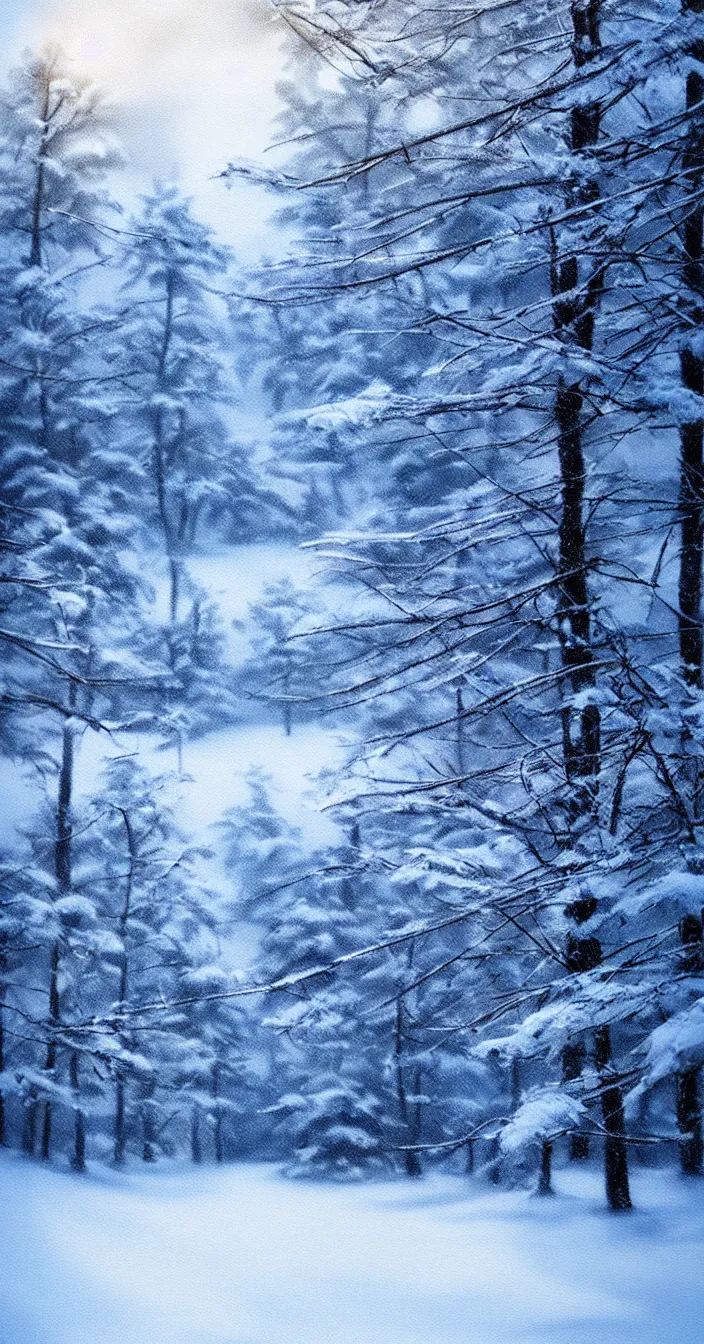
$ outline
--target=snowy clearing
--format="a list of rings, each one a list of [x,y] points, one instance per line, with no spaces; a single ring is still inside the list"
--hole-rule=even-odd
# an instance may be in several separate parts
[[[540,1201],[522,1192],[498,1193],[455,1177],[433,1176],[416,1187],[399,1181],[353,1188],[285,1182],[270,1165],[118,1175],[102,1171],[84,1180],[6,1158],[0,1166],[0,1233],[4,1247],[2,1344],[568,1344],[702,1344],[704,1213],[701,1185],[650,1172],[633,1174],[638,1211],[626,1217],[604,1215],[599,1179],[593,1172],[560,1172],[556,1198]]]

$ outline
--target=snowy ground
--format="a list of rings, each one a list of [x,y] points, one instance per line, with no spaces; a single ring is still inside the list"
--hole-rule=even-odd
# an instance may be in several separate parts
[[[414,1187],[402,1182],[352,1188],[284,1182],[270,1166],[252,1165],[215,1170],[118,1175],[97,1171],[85,1181],[7,1158],[0,1163],[0,1293],[3,1303],[0,1344],[636,1344],[701,1344],[704,1337],[704,1190],[658,1173],[635,1174],[634,1187],[639,1209],[630,1217],[602,1213],[599,1180],[590,1173],[560,1173],[558,1197],[541,1201],[522,1193],[495,1193],[457,1178],[435,1176]]]

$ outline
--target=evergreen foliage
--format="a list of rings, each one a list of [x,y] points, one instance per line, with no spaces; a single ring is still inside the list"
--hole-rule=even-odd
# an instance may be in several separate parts
[[[123,230],[107,189],[118,151],[107,145],[105,108],[89,85],[68,81],[59,51],[30,58],[8,86],[1,125],[1,266],[2,752],[41,786],[32,822],[6,841],[0,872],[0,1138],[48,1160],[61,1148],[78,1171],[92,1154],[115,1162],[187,1151],[195,1162],[249,1154],[282,1156],[290,1174],[351,1180],[395,1170],[417,1178],[433,1160],[461,1161],[491,1182],[526,1179],[550,1194],[553,1157],[602,1159],[609,1207],[630,1209],[629,1161],[679,1159],[684,1175],[701,1175],[704,1042],[702,755],[704,490],[703,187],[704,17],[698,0],[620,6],[597,0],[430,7],[421,0],[276,0],[293,34],[277,169],[231,164],[227,174],[266,180],[295,239],[288,259],[265,267],[233,298],[233,263],[176,189],[157,186]],[[182,833],[177,805],[189,743],[248,717],[304,742],[303,727],[345,734],[344,766],[322,782],[336,837],[314,846],[275,806],[263,772],[250,773],[246,801],[225,809],[214,843],[226,883],[211,883],[213,851]],[[248,650],[236,666],[219,609],[192,574],[199,551],[282,537],[315,542],[333,583],[264,585],[239,626]],[[268,406],[270,441],[250,449],[231,428],[248,377]],[[77,763],[84,740],[110,743],[101,779],[78,790]],[[177,746],[178,773],[155,777],[140,752]]]

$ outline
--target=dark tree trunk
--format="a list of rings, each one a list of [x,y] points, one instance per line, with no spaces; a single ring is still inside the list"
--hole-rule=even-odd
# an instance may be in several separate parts
[[[282,709],[284,733],[287,737],[291,736],[293,723],[293,706],[290,700],[286,698],[291,694],[292,669],[290,657],[286,654],[286,669],[283,676],[282,683],[282,690],[284,698],[282,704]]]
[[[462,686],[461,684],[456,687],[456,766],[458,775],[462,778],[466,775],[466,756],[464,730],[465,709]]]
[[[60,1002],[58,984],[58,977],[60,965],[61,948],[57,939],[52,946],[50,960],[49,1013],[49,1020],[52,1025],[57,1025],[60,1017]],[[55,1066],[56,1050],[56,1044],[52,1040],[48,1047],[47,1068],[52,1070]]]
[[[553,1195],[552,1180],[552,1160],[553,1144],[543,1139],[541,1147],[541,1160],[540,1173],[537,1193],[541,1196]]]
[[[220,1067],[217,1063],[213,1066],[211,1078],[211,1088],[214,1105],[214,1155],[217,1163],[222,1163],[224,1159],[222,1124],[222,1108],[219,1101],[220,1093]]]
[[[175,626],[177,619],[180,594],[182,566],[180,560],[170,557],[169,562],[170,586],[169,608],[170,616],[170,623]]]
[[[702,630],[701,619],[702,559],[704,552],[703,502],[704,466],[702,451],[704,438],[702,421],[681,426],[681,475],[680,498],[681,543],[679,587],[679,634],[680,652],[685,680],[697,688],[701,686],[702,646]],[[700,395],[704,394],[704,366],[701,360],[685,349],[681,357],[683,380],[686,387]]]
[[[401,995],[397,1000],[394,1039],[394,1051],[397,1097],[400,1115],[410,1146],[417,1143],[419,1125],[415,1116],[416,1123],[412,1122],[411,1111],[408,1102],[403,1061],[404,1015],[403,999]],[[411,1178],[416,1178],[422,1175],[422,1168],[419,1155],[412,1147],[407,1147],[403,1154],[406,1175]]]
[[[702,588],[702,561],[704,553],[704,469],[703,453],[704,422],[699,419],[681,426],[680,509],[681,541],[679,587],[679,644],[684,677],[689,684],[698,688],[702,686],[702,663],[703,647],[701,610]],[[704,316],[704,270],[702,265],[704,233],[704,207],[698,198],[704,175],[704,116],[699,106],[704,98],[704,77],[695,69],[687,75],[686,105],[689,116],[689,129],[682,165],[685,172],[685,198],[686,212],[681,231],[683,254],[683,279],[688,293],[688,316],[694,326],[701,327]],[[689,345],[681,352],[681,374],[684,388],[701,396],[704,392],[704,361]],[[699,4],[685,0],[685,8],[699,12]],[[696,51],[700,60],[703,51]]]
[[[680,1141],[680,1154],[681,1170],[684,1175],[702,1176],[704,1155],[704,1145],[701,1101],[699,1093],[699,1070],[691,1070],[678,1076],[676,1080],[676,1106],[678,1126],[682,1137]]]
[[[420,1158],[417,1152],[409,1149],[404,1153],[406,1175],[410,1178],[414,1179],[420,1177],[423,1173]]]
[[[3,1091],[0,1086],[0,1146],[5,1146],[7,1141],[6,1130],[5,1099]],[[4,1014],[0,1004],[0,1075],[4,1072],[5,1061]],[[0,943],[0,970],[4,976],[7,970],[7,959],[3,939]],[[0,981],[0,998],[4,999],[7,991],[7,986],[4,981]]]
[[[49,1025],[50,1029],[58,1025],[60,1018],[60,1006],[58,986],[58,976],[60,961],[60,945],[57,939],[51,948],[49,1000]],[[51,1156],[52,1126],[52,1105],[51,1098],[44,1100],[41,1142],[41,1161],[48,1162]],[[57,1055],[57,1045],[55,1039],[49,1039],[44,1066],[45,1073],[53,1079],[56,1073]]]
[[[158,405],[153,414],[153,425],[154,437],[152,455],[153,477],[162,532],[169,572],[169,619],[172,627],[177,624],[182,575],[182,562],[179,545],[179,526],[177,512],[169,490],[169,470],[168,463],[169,451],[168,428],[163,407]],[[156,378],[156,392],[162,392],[166,387],[166,373],[174,323],[174,275],[169,272],[166,277],[165,310]]]
[[[114,1124],[114,1140],[113,1161],[116,1166],[124,1166],[126,1147],[125,1112],[125,1081],[123,1073],[118,1073],[116,1081],[116,1090]]]
[[[6,1146],[6,1141],[5,1103],[3,1091],[0,1088],[0,1146]],[[0,1008],[0,1075],[4,1069],[4,1022],[1,1006]],[[0,992],[4,992],[4,988],[0,985]]]
[[[498,1136],[495,1136],[489,1140],[489,1157],[488,1178],[493,1185],[499,1185],[501,1181],[501,1157],[500,1142]]]
[[[156,1133],[154,1107],[154,1095],[156,1088],[156,1080],[152,1079],[149,1083],[145,1084],[144,1093],[141,1109],[142,1137],[143,1141],[142,1158],[144,1162],[151,1163],[156,1162]]]
[[[36,1136],[38,1105],[36,1094],[33,1088],[24,1104],[24,1115],[22,1135],[22,1149],[27,1156],[34,1156],[36,1141]]]
[[[471,1175],[474,1173],[475,1167],[474,1140],[470,1139],[467,1143],[466,1148],[466,1174]]]
[[[44,1103],[43,1112],[41,1142],[41,1158],[42,1162],[49,1162],[51,1157],[52,1127],[52,1105],[50,1100],[46,1099]],[[49,1065],[47,1065],[47,1071],[49,1071]]]
[[[604,1153],[606,1194],[609,1206],[612,1210],[623,1211],[631,1208],[628,1173],[628,1162],[623,1102],[621,1089],[612,1067],[610,1028],[604,1025],[596,1030],[595,1037],[595,1061],[601,1076],[600,1096],[603,1124],[606,1132]],[[602,962],[601,944],[596,937],[579,938],[569,933],[566,948],[566,962],[569,970],[581,974],[596,969]],[[579,923],[596,904],[593,897],[567,908]],[[586,908],[582,911],[578,908],[582,905]]]
[[[129,989],[129,957],[127,945],[137,851],[137,845],[129,814],[126,809],[120,808],[126,835],[128,854],[128,865],[123,906],[120,914],[119,931],[122,948],[120,967],[119,1004],[121,1008],[126,1007]],[[118,1070],[116,1078],[113,1161],[116,1166],[121,1166],[125,1163],[126,1145],[126,1079],[123,1070]],[[130,1044],[125,1038],[123,1044]]]
[[[223,1122],[222,1111],[219,1106],[215,1112],[214,1123],[214,1155],[216,1163],[221,1164],[224,1160],[223,1131]]]
[[[579,384],[560,384],[555,401],[561,497],[558,570],[559,617],[562,663],[568,673],[571,693],[578,694],[595,685],[593,661],[584,514],[585,468],[583,437],[583,397]],[[551,275],[554,330],[564,342],[592,351],[595,317],[603,285],[603,265],[591,263],[590,275],[581,277],[578,256],[560,258],[554,236]],[[568,783],[576,787],[574,805],[579,814],[590,811],[595,799],[600,761],[600,715],[596,706],[588,704],[576,711],[566,707],[563,713],[563,754]],[[573,0],[571,11],[573,26],[572,58],[578,70],[600,55],[600,0]],[[572,112],[571,149],[581,155],[597,144],[601,120],[600,103],[576,106]],[[587,203],[594,196],[594,183],[582,181],[574,190],[579,203]]]
[[[63,725],[62,738],[62,756],[59,777],[59,785],[57,802],[55,854],[55,872],[58,890],[62,896],[71,890],[72,872],[72,839],[71,808],[74,762],[74,732],[71,718],[67,717]],[[75,696],[72,692],[70,698],[72,710]]]
[[[192,1162],[197,1165],[201,1164],[202,1160],[202,1150],[200,1128],[200,1109],[197,1103],[194,1103],[191,1113],[190,1138],[191,1154]]]
[[[513,1056],[511,1064],[511,1109],[514,1113],[519,1107],[521,1096],[520,1062],[518,1056]]]
[[[572,698],[595,687],[585,517],[586,470],[584,448],[583,394],[578,382],[568,386],[561,382],[557,390],[555,406],[560,485],[560,514],[558,532],[558,624],[562,666],[567,674],[566,688]],[[577,710],[569,703],[562,708],[562,751],[568,795],[566,814],[568,831],[585,824],[595,814],[601,758],[601,720],[597,705],[582,702]],[[553,235],[551,273],[554,330],[563,342],[591,352],[593,345],[595,317],[603,286],[603,265],[590,260],[588,275],[580,274],[579,256],[560,256],[557,240]],[[571,15],[573,28],[572,57],[577,72],[597,58],[601,51],[600,26],[600,0],[572,0]],[[570,140],[571,150],[582,158],[597,144],[601,125],[601,105],[597,102],[575,105],[571,113]],[[569,1042],[562,1053],[564,1082],[575,1082],[580,1076],[585,1052],[581,1042]],[[597,186],[583,176],[569,189],[567,205],[585,204],[599,195]],[[577,971],[585,969],[575,952],[581,942],[569,933],[567,961]],[[570,1141],[571,1156],[586,1156],[588,1150],[575,1134]],[[594,913],[595,907],[587,915],[567,907],[566,915],[581,924]]]
[[[582,438],[582,393],[575,387],[558,389],[556,408],[561,485],[561,515],[559,531],[559,552],[560,628],[563,632],[562,645],[562,664],[570,673],[569,684],[576,695],[595,684],[591,643],[591,628],[585,547],[584,510],[585,468]],[[583,780],[576,794],[578,812],[588,811],[593,801],[600,760],[600,718],[597,706],[588,705],[575,712],[568,706],[563,712],[563,751],[568,782],[574,785]]]
[[[64,721],[62,733],[62,754],[60,768],[56,815],[56,836],[54,846],[54,866],[58,895],[62,897],[70,894],[72,879],[72,835],[71,808],[74,762],[74,733],[71,718],[68,714]],[[57,1027],[61,1020],[60,1000],[58,984],[61,954],[60,940],[56,939],[51,949],[49,991],[49,1031]],[[52,1102],[48,1097],[44,1104],[41,1150],[42,1161],[49,1161],[51,1154],[52,1124]],[[57,1042],[50,1034],[45,1065],[47,1074],[55,1078],[57,1062]],[[71,686],[69,697],[70,710],[75,706],[75,688]]]
[[[409,1105],[409,1135],[412,1144],[419,1144],[421,1135],[421,1122],[422,1118],[421,1103],[417,1101]],[[405,1167],[407,1176],[413,1179],[421,1177],[423,1173],[420,1157],[418,1152],[411,1148],[405,1152]],[[421,1070],[417,1067],[413,1084],[416,1096],[420,1095],[422,1081]]]
[[[621,1089],[612,1071],[610,1030],[607,1025],[598,1029],[595,1042],[595,1055],[597,1067],[602,1075],[602,1083],[600,1095],[603,1125],[606,1132],[605,1142],[605,1176],[607,1200],[611,1210],[620,1212],[632,1209],[630,1195],[624,1109]]]
[[[145,1163],[154,1163],[156,1160],[155,1143],[155,1132],[154,1119],[152,1111],[148,1104],[142,1108],[142,1130],[143,1136],[142,1159]]]
[[[140,1108],[140,1114],[142,1129],[142,1162],[147,1163],[156,1163],[156,1105],[155,1101],[156,1085],[156,1077],[151,1077],[142,1084],[142,1100]]]
[[[684,1175],[701,1175],[703,1166],[703,1138],[702,1115],[698,1069],[690,1069],[678,1075],[676,1081],[676,1116],[681,1135],[680,1152],[681,1169]],[[680,970],[689,974],[701,974],[704,969],[704,928],[702,919],[697,915],[689,914],[680,919],[679,930],[682,950],[679,961]]]
[[[44,187],[45,165],[41,148],[38,166],[32,214],[32,226],[30,260],[30,265],[40,267],[42,263],[41,236],[41,216]]]
[[[86,1170],[85,1154],[86,1150],[86,1142],[85,1119],[80,1103],[80,1087],[79,1058],[77,1052],[73,1050],[70,1060],[70,1079],[74,1100],[74,1148],[71,1163],[72,1169],[77,1172],[82,1173]]]
[[[51,92],[50,72],[47,72],[43,94],[41,117],[42,131],[37,155],[36,170],[31,217],[31,245],[29,261],[30,266],[42,267],[42,217],[44,205],[46,164]]]
[[[420,1064],[415,1069],[414,1084],[414,1091],[417,1099],[413,1104],[413,1142],[418,1145],[421,1140],[422,1116],[422,1103],[420,1098],[422,1091],[422,1070]],[[422,1171],[417,1151],[414,1155],[418,1161],[418,1170],[416,1174],[421,1175]]]
[[[580,1040],[568,1043],[564,1048],[562,1054],[562,1068],[563,1078],[566,1083],[580,1078],[582,1072],[586,1053],[584,1043]],[[590,1148],[588,1135],[574,1132],[569,1135],[569,1155],[571,1160],[582,1161],[589,1157]]]
[[[704,421],[699,419],[682,425],[680,432],[680,494],[679,509],[681,536],[678,602],[679,647],[684,681],[697,691],[702,688],[704,647],[702,628],[702,567],[704,555]],[[688,137],[682,165],[685,171],[685,197],[690,196],[681,232],[683,255],[682,275],[688,294],[688,325],[700,328],[704,322],[704,207],[699,197],[704,179],[704,114],[699,106],[704,99],[704,77],[694,69],[686,77],[686,106],[689,116]],[[702,1118],[698,1070],[689,1070],[676,1077],[676,1116],[681,1135],[680,1159],[683,1175],[701,1175],[703,1164]],[[697,916],[686,916],[680,923],[680,935],[684,951],[682,969],[696,971],[702,968],[702,925]],[[688,345],[681,352],[681,374],[684,387],[700,396],[704,394],[704,360]],[[700,814],[700,763],[695,758],[692,790],[694,815]],[[704,12],[704,0],[684,0],[683,10],[698,13]],[[701,43],[692,53],[701,62],[704,52]]]

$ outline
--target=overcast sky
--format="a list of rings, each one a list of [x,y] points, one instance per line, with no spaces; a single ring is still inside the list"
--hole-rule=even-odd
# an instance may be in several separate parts
[[[233,192],[211,179],[233,155],[258,156],[271,138],[276,105],[275,84],[282,71],[282,33],[263,0],[0,0],[0,35],[7,65],[14,63],[24,47],[59,40],[79,70],[95,78],[119,105],[120,135],[132,161],[134,180],[143,186],[154,176],[178,181],[197,198],[200,210],[218,229],[219,233],[248,254],[258,251],[268,206],[259,193],[239,188]]]

